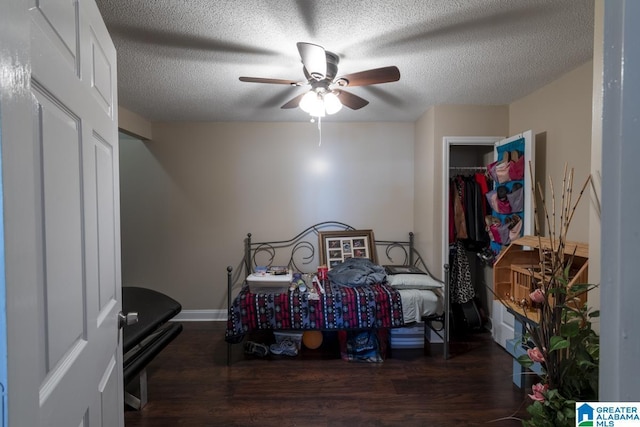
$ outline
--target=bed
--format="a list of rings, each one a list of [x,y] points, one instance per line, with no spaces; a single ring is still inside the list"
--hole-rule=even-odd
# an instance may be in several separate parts
[[[227,266],[228,315],[225,339],[228,344],[228,363],[230,364],[232,345],[242,342],[247,334],[262,330],[285,331],[327,331],[388,330],[414,325],[418,322],[424,322],[424,334],[427,339],[432,330],[444,343],[444,357],[448,359],[448,293],[446,283],[438,280],[431,275],[423,259],[415,248],[413,232],[408,234],[408,238],[395,241],[375,240],[372,230],[358,230],[347,224],[335,221],[327,221],[310,226],[291,239],[277,241],[253,242],[251,232],[245,238],[243,259],[236,269]],[[309,289],[303,291],[285,288],[276,292],[264,291],[248,285],[246,278],[259,266],[284,265],[292,272],[300,272]],[[340,268],[358,255],[378,267],[384,267],[384,276],[366,276],[370,283],[360,284],[361,275],[349,283],[341,284]],[[317,280],[315,273],[319,265],[327,265],[330,270],[326,280]]]

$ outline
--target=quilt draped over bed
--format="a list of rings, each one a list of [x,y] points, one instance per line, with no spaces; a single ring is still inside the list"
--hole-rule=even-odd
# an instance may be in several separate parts
[[[404,325],[400,295],[395,289],[385,283],[378,283],[364,286],[346,287],[332,283],[325,286],[325,294],[320,293],[318,300],[308,299],[309,293],[296,290],[280,294],[252,294],[246,284],[242,289],[229,308],[228,321],[225,339],[230,342],[238,342],[246,333],[256,330],[340,330],[400,327]]]

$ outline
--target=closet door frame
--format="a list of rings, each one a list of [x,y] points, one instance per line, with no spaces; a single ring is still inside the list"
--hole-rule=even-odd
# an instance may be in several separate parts
[[[442,189],[441,189],[443,213],[442,220],[442,258],[443,262],[442,269],[442,277],[445,277],[444,265],[448,263],[448,253],[449,249],[448,238],[448,234],[449,202],[448,198],[449,194],[449,184],[450,174],[449,172],[450,150],[452,146],[482,146],[491,147],[494,152],[494,158],[496,153],[496,143],[504,139],[504,136],[491,136],[481,137],[477,136],[473,137],[469,136],[458,137],[452,136],[444,136],[443,141],[442,180]]]

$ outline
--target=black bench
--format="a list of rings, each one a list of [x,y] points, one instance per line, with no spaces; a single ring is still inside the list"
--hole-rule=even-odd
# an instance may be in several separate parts
[[[122,287],[122,312],[127,313],[138,313],[138,323],[123,327],[123,374],[125,389],[125,403],[136,409],[141,409],[147,401],[146,367],[151,360],[174,339],[182,332],[182,323],[168,322],[181,311],[181,304],[164,294],[150,289],[135,287]],[[134,378],[139,378],[139,398],[126,391],[126,387]]]

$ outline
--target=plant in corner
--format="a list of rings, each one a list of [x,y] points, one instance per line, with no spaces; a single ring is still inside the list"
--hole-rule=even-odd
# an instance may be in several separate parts
[[[571,269],[575,251],[567,248],[566,236],[576,208],[590,180],[590,175],[586,180],[574,203],[572,205],[573,169],[568,173],[565,165],[559,215],[559,227],[556,233],[556,207],[553,183],[550,177],[551,207],[545,200],[541,185],[537,186],[549,235],[540,237],[535,192],[533,187],[535,233],[539,241],[539,274],[532,273],[532,281],[535,285],[526,304],[538,311],[539,316],[537,323],[528,318],[525,323],[526,333],[522,341],[528,353],[518,358],[518,362],[527,368],[538,362],[543,370],[539,383],[535,384],[529,397],[532,401],[527,410],[531,417],[522,421],[524,426],[575,426],[575,401],[596,401],[598,397],[599,347],[599,338],[590,322],[600,314],[587,306],[585,295],[596,285],[586,284],[569,284],[571,280]]]

